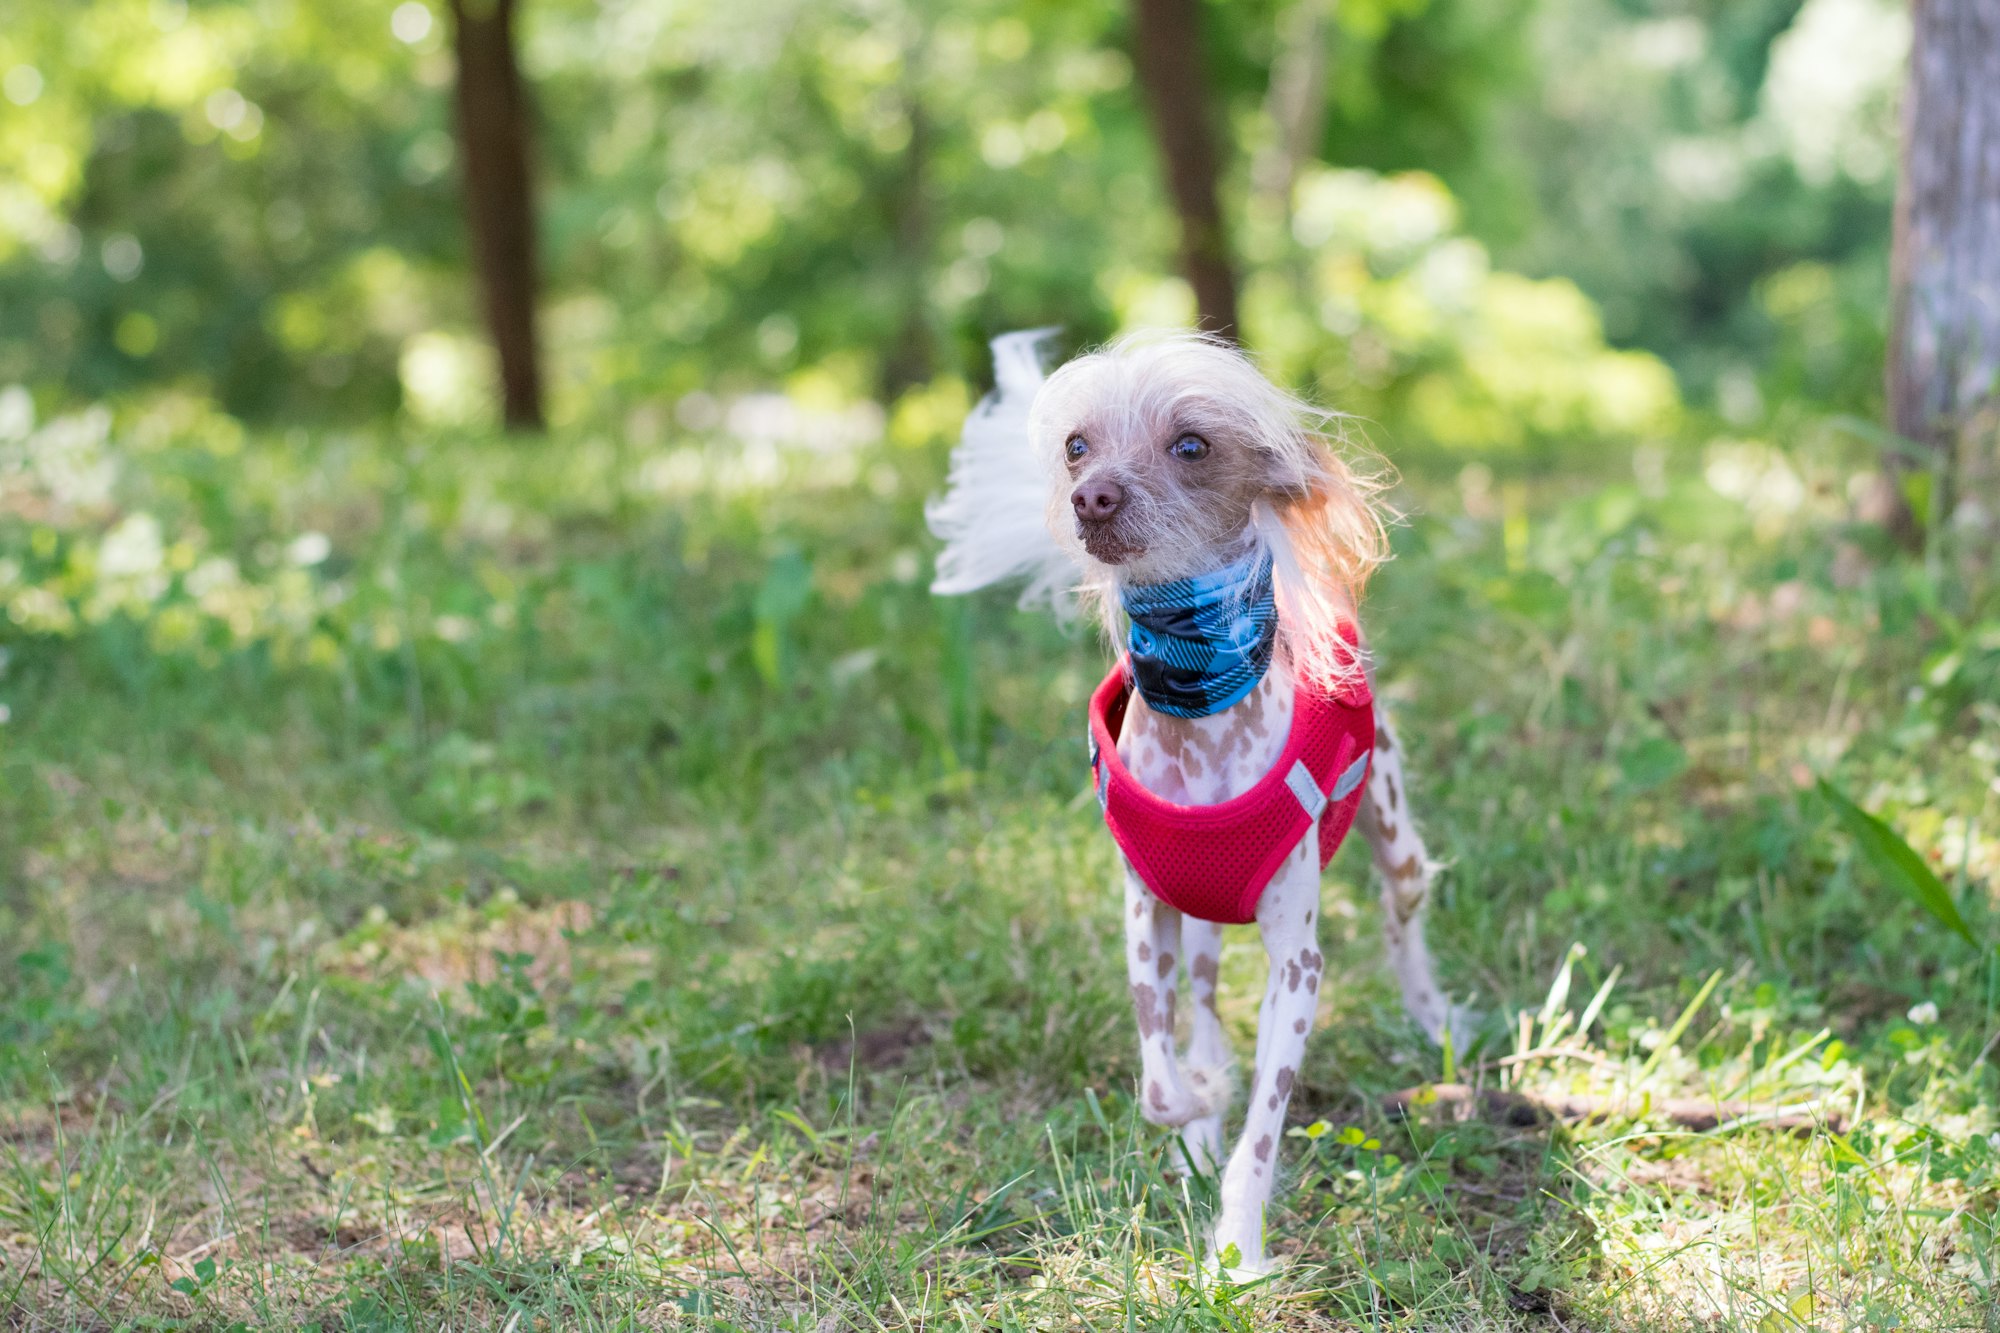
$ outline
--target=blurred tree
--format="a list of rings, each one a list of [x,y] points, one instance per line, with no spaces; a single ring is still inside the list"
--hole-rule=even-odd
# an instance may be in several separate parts
[[[275,6],[256,0],[71,0],[13,7],[0,22],[0,364],[0,383],[21,381],[74,401],[167,387],[215,398],[230,414],[253,420],[361,421],[394,413],[401,398],[398,362],[411,335],[464,318],[460,210],[449,185],[453,151],[444,93],[452,72],[441,22],[391,31],[398,0]]]
[[[2000,5],[1991,0],[1916,0],[1904,114],[1904,149],[1896,203],[1892,256],[1893,320],[1888,365],[1888,390],[1893,428],[1922,451],[1920,458],[1896,460],[1899,469],[1923,468],[1938,481],[1927,515],[1934,522],[1951,517],[1954,485],[1965,468],[1982,471],[2000,430]],[[1988,513],[2000,506],[2000,496],[1982,497]]]
[[[542,380],[536,324],[537,278],[536,237],[526,97],[515,54],[515,0],[450,0],[457,65],[455,100],[466,221],[479,274],[485,318],[498,356],[504,422],[510,429],[536,431],[543,429]]]
[[[71,401],[180,390],[253,421],[354,422],[406,412],[428,424],[472,424],[494,415],[477,225],[521,205],[509,273],[540,280],[539,310],[517,299],[518,327],[539,314],[543,411],[552,423],[632,423],[652,438],[713,419],[718,402],[776,385],[824,396],[891,395],[939,376],[978,374],[993,331],[1051,323],[1088,342],[1127,324],[1189,319],[1177,247],[1212,227],[1203,314],[1235,320],[1355,401],[1416,380],[1399,356],[1422,341],[1325,304],[1334,273],[1299,208],[1321,162],[1394,180],[1421,169],[1456,199],[1454,238],[1482,241],[1495,269],[1571,278],[1602,310],[1603,340],[1658,350],[1740,430],[1756,430],[1774,405],[1800,401],[1862,416],[1879,411],[1903,0],[533,0],[508,0],[522,146],[520,180],[500,205],[467,209],[480,151],[453,131],[456,30],[451,0],[0,0],[0,377]],[[1198,151],[1159,154],[1166,125],[1192,127]],[[498,0],[459,0],[469,14],[499,16]]]
[[[1236,284],[1218,192],[1222,158],[1216,141],[1198,0],[1134,0],[1135,63],[1156,134],[1165,178],[1179,221],[1181,267],[1195,294],[1200,325],[1213,332],[1233,339],[1237,331]]]

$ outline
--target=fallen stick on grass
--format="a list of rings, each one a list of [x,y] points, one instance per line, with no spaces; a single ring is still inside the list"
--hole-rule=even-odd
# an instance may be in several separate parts
[[[1695,1098],[1655,1098],[1533,1094],[1489,1088],[1476,1088],[1460,1083],[1438,1083],[1410,1087],[1386,1096],[1382,1105],[1392,1115],[1432,1108],[1470,1111],[1476,1109],[1512,1124],[1529,1125],[1552,1119],[1570,1123],[1592,1119],[1643,1117],[1668,1121],[1681,1128],[1698,1131],[1755,1126],[1800,1134],[1818,1131],[1845,1132],[1845,1113],[1817,1104],[1780,1105]]]

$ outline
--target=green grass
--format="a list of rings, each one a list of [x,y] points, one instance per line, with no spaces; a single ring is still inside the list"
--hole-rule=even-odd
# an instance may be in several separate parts
[[[1613,475],[1501,494],[1417,469],[1405,499],[1418,509],[1369,607],[1441,881],[1431,931],[1448,985],[1487,1017],[1451,1072],[1498,1089],[1611,1098],[1619,1114],[1568,1127],[1385,1112],[1382,1096],[1448,1072],[1402,1017],[1378,964],[1373,890],[1352,847],[1327,875],[1329,982],[1269,1225],[1282,1270],[1253,1290],[1208,1284],[1196,1271],[1212,1184],[1162,1175],[1163,1135],[1136,1119],[1110,847],[1086,793],[1079,714],[1101,650],[1001,597],[931,600],[919,504],[940,470],[938,449],[791,458],[766,478],[724,442],[672,462],[581,439],[529,454],[491,444],[330,439],[133,455],[119,494],[275,581],[293,535],[328,533],[309,611],[236,647],[217,625],[167,632],[177,598],[47,635],[8,626],[0,773],[0,1308],[17,1328],[730,1328],[755,1329],[2000,1328],[1998,965],[1879,881],[1812,787],[1824,775],[1929,855],[1978,940],[2000,937],[2000,631],[1991,569],[1888,558],[1839,525],[1839,457],[1806,458],[1803,506],[1760,510],[1716,495],[1684,458],[1652,496]],[[1806,1102],[1842,1117],[1846,1132],[1681,1131],[1655,1111],[1666,1096]],[[27,578],[82,579],[63,553],[97,527],[18,515],[0,525]],[[1263,960],[1239,931],[1225,955],[1226,1018],[1248,1040]]]

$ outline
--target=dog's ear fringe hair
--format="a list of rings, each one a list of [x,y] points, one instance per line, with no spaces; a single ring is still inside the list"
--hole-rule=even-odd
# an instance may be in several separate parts
[[[992,341],[996,387],[970,412],[951,459],[946,492],[926,506],[926,518],[931,532],[946,544],[938,556],[932,593],[952,596],[1023,577],[1022,607],[1045,602],[1065,619],[1074,614],[1079,570],[1072,556],[1058,544],[1047,526],[1047,497],[1054,480],[1032,446],[1028,413],[1046,377],[1041,358],[1042,346],[1057,330],[1046,328],[1004,334]]]
[[[1252,526],[1262,544],[1272,554],[1280,639],[1300,678],[1327,693],[1341,693],[1365,679],[1369,665],[1366,641],[1359,633],[1358,607],[1370,576],[1389,556],[1386,513],[1379,497],[1384,485],[1380,475],[1360,472],[1329,447],[1324,452],[1330,482],[1307,499],[1276,506],[1261,500],[1253,509]],[[1343,635],[1343,626],[1353,626],[1355,642]]]

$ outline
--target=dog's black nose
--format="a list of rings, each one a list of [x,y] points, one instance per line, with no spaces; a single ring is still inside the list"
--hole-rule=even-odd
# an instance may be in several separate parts
[[[1072,492],[1072,506],[1079,520],[1090,523],[1103,522],[1115,516],[1124,499],[1122,488],[1117,483],[1107,480],[1095,480],[1078,485]]]

